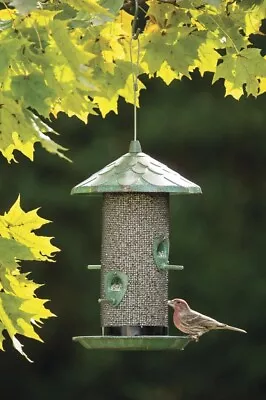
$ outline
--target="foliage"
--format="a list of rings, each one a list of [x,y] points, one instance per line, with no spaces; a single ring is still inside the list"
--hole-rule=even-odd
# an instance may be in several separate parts
[[[55,133],[41,118],[52,119],[62,112],[87,122],[88,115],[100,113],[104,118],[110,111],[118,112],[117,106],[120,95],[128,102],[133,103],[132,73],[161,77],[166,84],[185,76],[190,78],[193,70],[198,69],[202,75],[209,71],[213,73],[213,82],[223,78],[225,87],[225,94],[238,99],[245,94],[257,97],[266,91],[266,62],[259,49],[254,47],[251,39],[253,34],[262,35],[260,27],[266,11],[266,0],[260,0],[255,3],[249,0],[239,2],[226,0],[207,3],[200,0],[182,0],[173,4],[163,1],[151,0],[147,2],[146,24],[143,31],[139,36],[140,48],[140,63],[136,65],[138,40],[132,41],[132,16],[123,10],[123,1],[97,0],[53,0],[42,2],[31,0],[14,0],[10,2],[3,2],[6,8],[0,12],[0,80],[1,88],[0,109],[1,121],[0,150],[9,162],[15,160],[13,152],[15,148],[33,160],[34,144],[39,141],[45,149],[64,158],[64,148],[54,142],[47,134]],[[137,96],[144,86],[139,80]],[[131,43],[134,61],[132,68],[130,50]]]
[[[35,292],[41,285],[35,283],[28,278],[28,273],[22,273],[20,269],[19,260],[53,261],[51,254],[59,250],[49,242],[51,238],[36,235],[33,231],[39,228],[50,221],[44,219],[38,216],[36,209],[25,213],[20,206],[20,199],[19,197],[9,211],[0,217],[0,349],[3,350],[3,330],[7,330],[15,348],[23,355],[27,358],[16,335],[20,334],[41,341],[40,337],[34,330],[32,325],[40,326],[41,320],[53,316],[53,314],[43,306],[47,300],[37,298]]]

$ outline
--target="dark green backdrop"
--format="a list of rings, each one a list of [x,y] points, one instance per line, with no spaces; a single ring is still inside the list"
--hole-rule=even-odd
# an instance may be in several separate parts
[[[46,153],[37,146],[34,164],[17,153],[18,164],[7,165],[4,159],[0,160],[1,213],[8,209],[20,192],[22,196],[22,207],[27,210],[41,206],[40,215],[55,222],[42,229],[42,233],[55,237],[53,243],[62,249],[55,263],[27,263],[23,268],[32,270],[33,279],[46,285],[39,290],[39,296],[51,299],[49,306],[59,317],[47,321],[40,333],[46,343],[42,344],[22,338],[25,350],[35,363],[30,365],[8,343],[5,353],[0,353],[1,398],[51,400],[59,399],[126,400],[258,400],[266,398],[265,337],[266,315],[265,311],[266,287],[265,283],[266,199],[265,167],[266,145],[265,123],[266,96],[238,101],[231,98],[224,99],[222,86],[218,84],[211,88],[209,76],[202,80],[195,73],[193,81],[176,82],[167,87],[159,80],[147,82],[148,90],[142,93],[139,117],[139,137],[144,151],[200,185],[203,191],[203,196],[174,196],[171,201],[172,220],[170,262],[185,265],[185,271],[170,273],[169,296],[183,297],[199,310],[225,322],[247,329],[247,335],[230,332],[214,332],[204,336],[199,343],[192,343],[182,352],[137,353],[117,352],[89,352],[71,341],[72,336],[86,334],[100,334],[99,309],[99,271],[86,271],[86,264],[99,263],[101,234],[101,198],[70,197],[69,192],[74,185],[126,152],[132,136],[132,107],[121,102],[118,116],[110,115],[104,120],[99,117],[90,117],[87,127],[75,119],[60,118],[54,125],[61,132],[60,143],[70,148],[69,155],[75,163],[71,164]],[[171,323],[171,334],[177,334]]]

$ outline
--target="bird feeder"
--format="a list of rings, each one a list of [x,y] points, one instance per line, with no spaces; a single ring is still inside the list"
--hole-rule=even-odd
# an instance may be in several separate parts
[[[184,336],[168,336],[168,270],[182,270],[182,266],[169,264],[169,194],[188,194],[201,193],[201,188],[174,171],[142,152],[139,141],[135,140],[130,143],[129,152],[107,166],[73,188],[71,194],[90,195],[103,194],[101,265],[88,266],[92,269],[100,269],[101,275],[101,292],[100,299],[102,335],[98,336],[79,336],[72,338],[88,349],[162,350],[171,349],[183,349],[190,339]]]

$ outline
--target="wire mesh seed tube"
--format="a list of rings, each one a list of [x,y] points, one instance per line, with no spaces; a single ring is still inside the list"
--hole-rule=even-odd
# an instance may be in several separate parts
[[[168,271],[157,269],[153,256],[153,246],[155,238],[162,237],[169,237],[169,194],[163,193],[109,193],[104,195],[103,210],[102,250],[101,263],[102,267],[101,296],[104,297],[104,276],[108,271],[119,270],[128,275],[129,279],[126,293],[121,303],[116,308],[104,301],[101,306],[101,322],[105,334],[118,335],[122,332],[126,335],[149,334],[167,334],[168,320],[167,300],[168,292]]]

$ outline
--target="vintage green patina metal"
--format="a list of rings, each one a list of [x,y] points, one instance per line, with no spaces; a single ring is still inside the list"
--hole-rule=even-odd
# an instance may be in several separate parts
[[[71,194],[88,195],[103,194],[103,223],[101,261],[101,265],[88,265],[89,270],[97,269],[101,270],[101,296],[99,300],[101,311],[102,336],[77,336],[72,339],[88,349],[146,350],[181,350],[189,343],[190,338],[186,336],[168,336],[168,270],[182,270],[182,266],[169,264],[169,252],[170,246],[169,235],[170,229],[169,194],[194,194],[201,193],[200,187],[146,154],[142,152],[139,141],[135,140],[130,143],[129,152],[79,184],[72,189]]]
[[[104,290],[105,288],[104,294],[104,298],[98,299],[99,303],[104,302],[102,301],[108,302],[114,306],[118,306],[122,300],[126,292],[128,281],[128,277],[125,273],[118,271],[108,271],[104,276]]]
[[[163,237],[157,238],[154,240],[153,247],[153,257],[156,265],[159,269],[166,270],[183,270],[184,268],[183,266],[179,265],[170,265],[169,262],[169,255],[170,245],[169,238],[165,238],[163,235]]]
[[[129,152],[91,176],[73,188],[70,194],[92,194],[113,192],[138,192],[140,193],[159,192],[175,194],[192,194],[201,193],[201,188],[197,185],[183,177],[178,173],[146,154],[142,152],[139,141],[132,141],[130,145]]]
[[[73,341],[78,342],[86,348],[91,350],[95,349],[122,350],[150,350],[154,351],[165,350],[183,350],[185,347],[191,340],[188,336],[178,337],[180,336],[130,336],[132,337],[124,336],[81,336],[77,337],[73,337]]]

